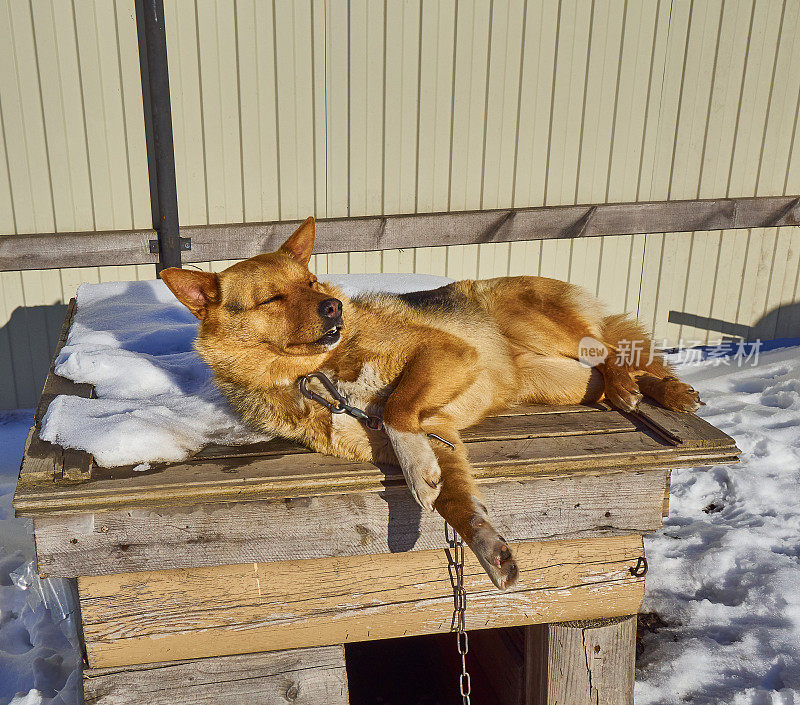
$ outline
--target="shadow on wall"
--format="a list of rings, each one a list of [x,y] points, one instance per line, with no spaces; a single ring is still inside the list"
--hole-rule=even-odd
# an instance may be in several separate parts
[[[719,340],[724,341],[744,339],[748,341],[757,339],[764,340],[770,340],[800,336],[800,302],[795,302],[774,308],[751,326],[726,321],[719,319],[677,311],[669,311],[668,321],[675,324],[689,326],[710,332],[709,341]]]
[[[14,309],[7,323],[0,328],[0,409],[33,408],[39,399],[68,306],[62,303],[57,304],[20,307]]]
[[[0,409],[33,408],[38,401],[66,312],[66,304],[59,304],[17,307],[6,324],[0,328]],[[670,311],[668,320],[672,323],[690,326],[717,334],[720,339],[768,340],[800,336],[800,302],[793,302],[774,309],[750,326],[678,311]]]

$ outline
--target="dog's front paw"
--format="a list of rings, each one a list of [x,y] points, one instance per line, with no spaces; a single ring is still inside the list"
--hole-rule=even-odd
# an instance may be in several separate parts
[[[484,569],[494,585],[501,591],[511,587],[516,583],[519,573],[517,564],[512,552],[506,541],[489,523],[485,523],[476,529],[470,546]]]
[[[409,488],[416,501],[422,506],[433,511],[435,501],[439,495],[441,487],[441,470],[427,436],[423,433],[401,432],[386,425],[386,431]]]
[[[477,510],[470,521],[472,536],[468,543],[494,585],[502,591],[516,584],[519,572],[517,564],[512,552],[506,541],[497,531],[487,519],[485,509],[481,503],[476,501]]]

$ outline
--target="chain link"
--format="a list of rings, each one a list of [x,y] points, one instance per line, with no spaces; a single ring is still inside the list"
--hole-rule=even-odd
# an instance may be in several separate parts
[[[466,666],[466,655],[469,649],[468,640],[468,634],[465,627],[466,593],[463,574],[464,566],[464,544],[460,536],[445,521],[445,537],[449,547],[445,549],[448,560],[448,571],[453,589],[454,609],[450,630],[456,632],[457,644],[457,650],[461,660],[461,672],[459,676],[459,687],[463,705],[470,705],[471,681]]]

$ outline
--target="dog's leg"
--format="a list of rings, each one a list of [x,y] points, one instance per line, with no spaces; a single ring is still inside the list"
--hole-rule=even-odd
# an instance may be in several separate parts
[[[430,441],[422,427],[423,421],[458,396],[474,379],[473,369],[477,354],[473,348],[466,346],[460,341],[449,341],[444,338],[417,352],[406,365],[384,408],[384,426],[412,494],[420,505],[432,510],[441,488],[441,470]]]
[[[515,584],[518,576],[518,568],[510,548],[505,540],[489,521],[487,510],[480,497],[467,456],[466,449],[456,430],[437,426],[433,431],[455,445],[454,450],[435,440],[434,451],[442,472],[442,488],[435,505],[436,509],[459,534],[474,553],[496,587],[503,590]]]

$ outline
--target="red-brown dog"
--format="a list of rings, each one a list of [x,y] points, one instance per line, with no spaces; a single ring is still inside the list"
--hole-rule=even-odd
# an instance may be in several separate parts
[[[516,581],[517,567],[509,547],[490,522],[486,508],[482,503],[459,432],[496,410],[520,403],[567,404],[596,402],[602,398],[622,410],[634,410],[643,393],[673,410],[692,411],[701,403],[695,390],[676,379],[663,359],[652,353],[649,337],[637,323],[622,315],[605,316],[596,300],[575,285],[542,277],[515,277],[457,282],[431,291],[400,295],[377,294],[346,298],[336,287],[319,282],[307,267],[314,246],[314,221],[309,217],[279,250],[238,263],[219,274],[177,269],[163,270],[162,278],[175,295],[201,321],[196,348],[216,375],[216,382],[243,418],[257,429],[302,442],[316,451],[350,459],[399,464],[415,499],[424,507],[437,509],[470,546],[496,586],[506,588]],[[300,395],[297,379],[316,370],[328,375],[353,404],[383,418],[385,432],[372,430],[345,414],[334,414]],[[592,368],[578,360],[582,339],[593,339],[608,353]],[[618,351],[626,340],[639,355],[622,361]],[[455,449],[427,437],[430,432],[450,442]]]

